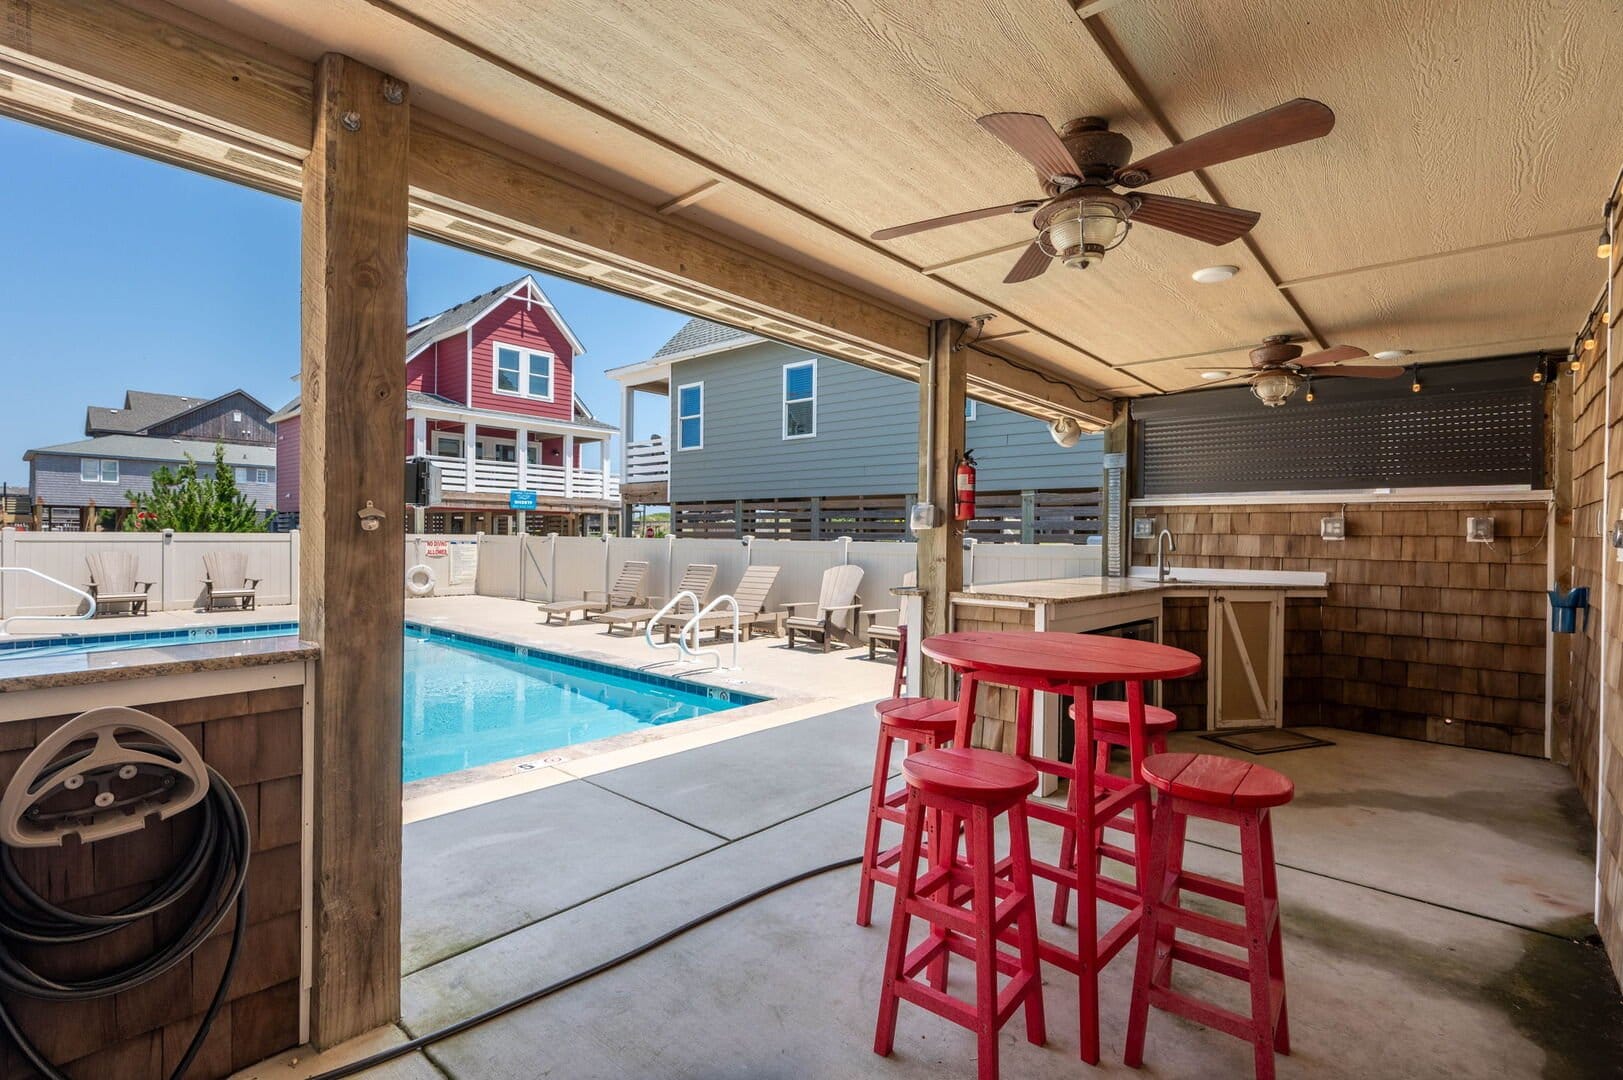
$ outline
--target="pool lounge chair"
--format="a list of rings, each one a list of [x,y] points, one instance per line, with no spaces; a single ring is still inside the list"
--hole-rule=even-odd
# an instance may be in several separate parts
[[[860,613],[861,604],[855,595],[865,572],[860,566],[843,565],[830,568],[823,575],[819,598],[815,601],[798,602],[785,605],[788,615],[784,622],[789,648],[794,648],[797,635],[812,637],[820,641],[824,652],[828,651],[831,639],[849,632]],[[797,614],[798,611],[810,611],[814,614]]]
[[[784,612],[769,612],[765,610],[768,598],[780,571],[778,566],[758,565],[748,567],[733,592],[739,611],[738,625],[744,640],[751,640],[755,627],[765,625],[781,636]],[[701,618],[697,628],[701,637],[706,630],[714,631],[715,638],[719,640],[723,631],[732,632],[733,614],[729,608],[722,607]],[[684,614],[673,613],[662,618],[659,623],[667,643],[693,617],[691,612]]]
[[[883,647],[899,652],[904,624],[901,618],[901,609],[876,609],[861,612],[867,623],[865,634],[869,649],[869,660],[876,659],[877,649]],[[910,571],[903,575],[902,588],[916,587],[917,571]],[[893,620],[880,621],[878,616],[896,616]]]
[[[575,613],[603,612],[612,608],[625,607],[642,602],[649,565],[646,561],[635,560],[624,563],[612,588],[608,591],[592,589],[584,590],[585,596],[581,599],[550,602],[538,605],[538,610],[545,615],[545,621],[549,626],[555,616],[561,616],[563,623],[568,624]]]
[[[247,556],[240,552],[215,551],[204,555],[205,576],[203,580],[205,591],[204,603],[206,611],[214,611],[217,605],[233,605],[242,610],[253,610],[256,605],[256,590],[260,579],[247,577]]]
[[[655,617],[667,598],[654,598],[641,605],[617,607],[593,616],[593,621],[607,623],[607,633],[612,634],[617,627],[625,627],[629,634],[635,634],[638,628]],[[685,591],[691,592],[698,597],[700,607],[704,603],[717,575],[717,566],[713,564],[689,564],[672,595],[676,596]],[[685,619],[697,613],[697,608],[690,607],[684,602],[670,613]]]
[[[86,589],[96,600],[96,617],[117,613],[135,616],[148,614],[148,593],[154,582],[136,581],[137,561],[135,553],[126,551],[106,551],[85,556],[90,580]],[[121,612],[115,612],[113,608],[126,608]]]

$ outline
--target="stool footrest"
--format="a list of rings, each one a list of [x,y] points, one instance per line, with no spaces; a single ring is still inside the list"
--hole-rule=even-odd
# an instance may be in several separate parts
[[[1251,1041],[1253,1029],[1252,1021],[1236,1012],[1193,997],[1168,987],[1151,986],[1148,993],[1148,1000],[1151,1006],[1173,1013],[1247,1041]]]
[[[1239,884],[1188,871],[1181,871],[1177,880],[1179,888],[1243,907],[1245,902],[1244,890]]]

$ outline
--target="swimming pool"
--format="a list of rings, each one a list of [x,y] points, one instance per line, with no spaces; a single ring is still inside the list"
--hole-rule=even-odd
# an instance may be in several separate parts
[[[406,636],[403,753],[406,782],[680,721],[765,700],[727,689],[694,685],[666,677],[439,629],[408,625]]]
[[[459,632],[408,622],[404,638],[403,777],[407,782],[637,731],[763,701],[761,697]],[[297,634],[297,623],[283,622],[159,631],[140,631],[0,641],[0,677],[25,659]]]

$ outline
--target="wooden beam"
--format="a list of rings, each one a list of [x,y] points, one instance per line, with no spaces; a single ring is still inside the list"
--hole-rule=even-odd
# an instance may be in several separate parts
[[[452,240],[519,238],[518,245],[485,247],[511,257],[548,259],[548,248],[576,261],[572,276],[791,341],[802,331],[829,338],[835,354],[862,361],[837,347],[842,344],[916,363],[924,352],[926,322],[773,257],[744,247],[716,233],[575,178],[553,166],[436,119],[419,114],[412,131],[410,181],[414,203],[446,212],[465,226],[449,232]],[[468,224],[491,235],[467,231]],[[426,227],[421,214],[415,226]]]
[[[401,371],[406,321],[407,151],[410,111],[402,84],[349,58],[329,53],[318,62],[314,144],[304,171],[302,283],[303,296],[301,634],[323,646],[315,677],[313,844],[314,849],[312,1041],[324,1049],[398,1017],[400,966],[402,664],[403,588],[401,426],[407,407]],[[368,530],[359,513],[368,506],[385,514]]]
[[[670,214],[698,202],[712,194],[724,183],[720,179],[711,179],[687,192],[659,205],[656,209],[659,214]]]
[[[952,320],[940,320],[932,325],[930,354],[920,378],[919,459],[919,500],[935,505],[940,519],[936,527],[919,531],[917,545],[917,583],[922,591],[923,625],[917,629],[920,639],[949,630],[950,595],[963,587],[963,538],[966,524],[953,518],[954,473],[965,447],[965,402],[967,349],[953,349],[966,325]],[[921,673],[924,696],[950,697],[948,672],[934,661],[924,661]]]
[[[1099,431],[1113,419],[1112,400],[1082,389],[1073,382],[1057,375],[1049,375],[1034,365],[1007,357],[977,346],[960,349],[966,376],[972,393],[978,400],[988,400],[1000,405],[1008,405],[1000,396],[1021,399],[1024,405],[1010,405],[1032,415],[1051,420],[1063,415],[1075,418],[1086,427]]]

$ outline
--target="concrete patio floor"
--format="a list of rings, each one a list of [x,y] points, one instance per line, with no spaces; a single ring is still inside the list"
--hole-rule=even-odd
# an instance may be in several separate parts
[[[1593,891],[1592,833],[1565,770],[1546,762],[1326,729],[1309,729],[1336,744],[1259,758],[1297,781],[1297,800],[1276,815],[1294,1056],[1279,1059],[1281,1077],[1594,1077],[1623,1075],[1623,1004],[1587,917]],[[859,850],[871,757],[872,713],[860,705],[416,823],[405,829],[404,1023],[322,1055],[267,1063],[241,1076],[299,1078],[444,1025],[598,963],[740,895]],[[908,1078],[974,1076],[974,1040],[969,1033],[904,1004],[895,1054],[886,1061],[870,1051],[888,915],[885,890],[872,928],[852,924],[857,871],[846,868],[779,891],[596,978],[364,1075],[372,1079],[561,1077]],[[1250,1049],[1237,1040],[1161,1014],[1152,1014],[1145,1070],[1136,1075],[1119,1063],[1134,949],[1129,947],[1102,976],[1103,1075],[1250,1076]],[[1050,968],[1045,975],[1049,1046],[1026,1045],[1018,1017],[1002,1038],[1003,1076],[1020,1080],[1092,1075],[1076,1058],[1076,981]],[[1188,863],[1198,871],[1235,873],[1234,839],[1218,827],[1194,827]],[[1034,825],[1033,845],[1053,846],[1054,830]],[[971,968],[954,966],[954,989],[963,994]],[[1180,744],[1244,756],[1186,735]],[[1234,984],[1218,988],[1238,1005]]]

